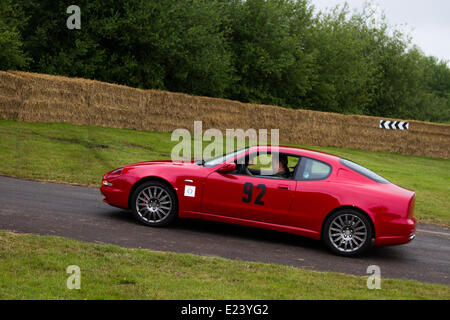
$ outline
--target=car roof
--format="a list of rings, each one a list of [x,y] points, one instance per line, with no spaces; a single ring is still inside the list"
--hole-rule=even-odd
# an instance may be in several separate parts
[[[249,152],[253,152],[261,150],[266,151],[271,151],[276,147],[278,152],[298,155],[308,157],[314,158],[325,161],[335,161],[341,159],[338,156],[331,154],[323,152],[302,148],[293,147],[289,146],[281,146],[275,147],[277,146],[263,145],[259,145],[257,146],[253,146],[249,148]]]

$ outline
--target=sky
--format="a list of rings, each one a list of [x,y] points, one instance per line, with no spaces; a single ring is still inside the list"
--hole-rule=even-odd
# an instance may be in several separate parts
[[[389,25],[394,26],[399,26],[401,30],[406,31],[412,36],[412,42],[420,47],[423,52],[427,55],[432,55],[440,59],[446,60],[450,61],[450,0],[372,0],[370,2],[379,7],[386,16]],[[343,5],[346,1],[352,10],[356,9],[361,10],[366,0],[310,0],[317,10],[332,8],[337,5]]]

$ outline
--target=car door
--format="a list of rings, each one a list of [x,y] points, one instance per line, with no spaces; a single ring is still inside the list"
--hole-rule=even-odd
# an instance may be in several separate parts
[[[288,214],[286,223],[290,226],[309,230],[319,230],[323,221],[323,217],[333,209],[339,205],[339,201],[330,194],[333,187],[328,178],[332,171],[331,165],[316,159],[304,157],[301,160],[297,176],[296,177],[297,181],[296,190],[291,208]]]
[[[292,180],[270,177],[252,176],[233,173],[223,173],[213,172],[206,179],[202,201],[202,212],[212,214],[228,217],[283,225],[284,224],[293,200],[296,187],[296,180]]]

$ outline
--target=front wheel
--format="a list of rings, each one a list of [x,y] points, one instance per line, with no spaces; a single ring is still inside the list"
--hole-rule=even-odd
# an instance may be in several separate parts
[[[368,217],[364,214],[355,210],[350,209],[346,209],[334,213],[326,220],[323,231],[322,237],[325,243],[330,250],[339,255],[346,256],[354,256],[359,254],[371,247],[374,232]]]
[[[131,209],[136,219],[140,222],[148,226],[160,226],[160,227],[169,225],[176,217],[178,212],[178,207],[176,195],[172,189],[165,184],[158,181],[151,181],[141,184],[134,192],[131,201]]]

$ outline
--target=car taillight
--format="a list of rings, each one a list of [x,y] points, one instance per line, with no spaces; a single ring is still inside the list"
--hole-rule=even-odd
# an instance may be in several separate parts
[[[412,218],[414,217],[415,201],[415,194],[411,199],[409,204],[408,213],[408,218]]]

